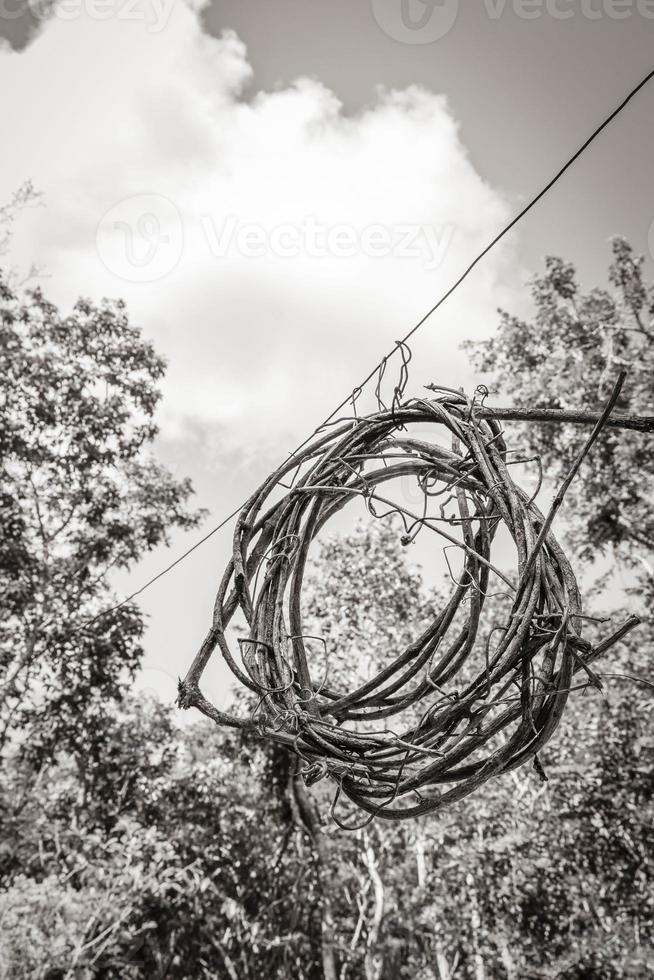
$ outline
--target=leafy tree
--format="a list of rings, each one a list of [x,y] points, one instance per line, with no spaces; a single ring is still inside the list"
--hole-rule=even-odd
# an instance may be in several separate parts
[[[17,670],[15,691],[6,701],[7,740],[18,723],[28,727],[21,754],[9,751],[0,774],[0,979],[136,979],[303,980],[645,980],[654,970],[652,722],[648,704],[624,675],[644,674],[654,648],[650,628],[634,632],[606,668],[606,697],[593,690],[572,698],[557,738],[541,754],[548,783],[530,768],[509,774],[446,812],[404,825],[376,821],[347,833],[328,819],[331,793],[325,780],[306,788],[292,757],[251,737],[199,723],[181,734],[166,707],[125,695],[126,675],[139,664],[141,617],[134,607],[85,627],[82,622],[111,600],[107,569],[130,564],[141,551],[165,537],[167,521],[184,527],[194,519],[185,509],[188,490],[142,456],[152,437],[158,359],[127,324],[121,307],[82,304],[64,321],[36,292],[22,302],[4,286],[2,329],[22,367],[2,391],[3,499],[0,562],[3,597],[20,650],[0,631],[3,668]],[[378,522],[320,545],[305,597],[307,628],[326,642],[312,641],[335,686],[362,679],[422,625],[440,599],[426,590],[392,523]],[[571,273],[552,260],[536,301],[538,331],[549,333],[544,353],[536,328],[503,320],[497,339],[478,355],[516,399],[530,404],[601,405],[604,389],[592,399],[607,360],[597,352],[609,307],[596,290],[570,316]],[[622,463],[652,465],[641,437],[626,441],[606,436],[599,460],[588,463],[573,497],[572,541],[589,557],[609,546],[640,570],[646,546],[626,521],[637,512],[641,530],[651,518],[646,492]],[[635,361],[626,398],[634,411],[648,411],[647,363],[652,301],[639,302],[639,265],[625,245],[616,246],[615,274],[613,355]],[[577,431],[530,427],[524,434],[543,455],[547,473],[559,476],[565,469]],[[608,494],[623,502],[620,522],[603,531],[591,520],[607,474],[614,479]],[[566,338],[571,325],[586,337],[588,366],[574,374],[586,392],[568,391],[560,379],[577,364]],[[514,357],[531,384],[519,386]]]
[[[557,758],[558,782],[536,807],[541,831],[555,835],[555,849],[549,836],[540,845],[539,872],[523,891],[521,920],[526,941],[522,954],[529,961],[548,965],[551,974],[568,980],[584,977],[646,977],[653,967],[645,952],[653,926],[651,900],[652,727],[645,694],[654,641],[649,605],[653,594],[654,502],[650,489],[654,468],[654,448],[650,437],[618,430],[605,431],[567,494],[567,539],[587,564],[608,553],[633,571],[643,624],[606,667],[606,683],[612,686],[607,702],[590,706],[582,699],[573,702],[557,748],[550,746],[543,759]],[[634,414],[654,414],[654,287],[643,279],[643,261],[623,238],[612,242],[613,260],[609,270],[609,287],[582,292],[573,266],[558,258],[547,258],[545,274],[535,279],[532,288],[534,314],[528,321],[503,311],[498,331],[488,342],[468,346],[478,369],[488,373],[492,388],[509,395],[515,405],[601,410],[620,368],[629,372],[617,409]],[[547,480],[560,484],[586,435],[577,427],[531,423],[519,429],[530,452],[540,455]],[[610,593],[594,599],[594,613],[610,600]],[[538,842],[526,841],[533,856]],[[529,865],[523,858],[516,865],[521,870]]]
[[[319,978],[320,942],[313,913],[316,901],[311,859],[304,836],[287,812],[287,797],[272,791],[273,772],[267,752],[203,722],[183,735],[172,726],[169,710],[150,702],[129,698],[117,714],[104,778],[106,787],[92,801],[81,800],[79,775],[73,759],[63,754],[36,791],[23,766],[5,767],[2,801],[3,844],[0,853],[0,876],[6,887],[0,895],[0,913],[12,930],[0,966],[12,980],[48,975],[53,980],[69,976],[73,966],[82,976],[132,980],[166,976],[176,978]],[[29,936],[30,958],[21,957],[21,945]]]
[[[4,256],[8,253],[12,238],[14,225],[17,219],[25,209],[36,206],[40,204],[42,195],[35,189],[31,180],[27,180],[15,190],[8,202],[0,207],[0,256]],[[26,278],[30,278],[39,273],[38,267],[32,266],[28,273]]]
[[[502,311],[499,329],[488,341],[468,346],[478,369],[489,374],[493,388],[508,394],[517,406],[602,410],[620,368],[629,372],[617,409],[633,414],[654,415],[654,286],[643,279],[642,261],[623,238],[613,240],[613,261],[609,270],[610,288],[595,288],[583,293],[572,265],[558,258],[547,258],[545,274],[535,279],[532,288],[534,314],[528,321]],[[605,432],[567,495],[567,511],[570,515],[569,537],[583,557],[591,559],[612,549],[617,557],[638,572],[641,585],[651,596],[654,578],[651,557],[654,546],[654,499],[650,491],[654,474],[654,447],[651,439],[640,434],[616,429]],[[544,470],[553,481],[561,482],[586,434],[579,427],[530,423],[521,430],[530,452],[541,455]]]
[[[69,316],[62,316],[37,287],[21,297],[0,277],[0,521],[3,531],[0,543],[0,603],[4,611],[0,631],[0,749],[18,731],[25,751],[43,761],[57,749],[79,745],[82,726],[87,734],[95,730],[140,664],[143,618],[134,604],[126,605],[91,623],[86,622],[114,602],[109,576],[112,570],[131,568],[145,552],[166,541],[169,529],[194,527],[200,515],[187,510],[190,482],[177,480],[147,453],[157,431],[153,418],[165,364],[128,320],[122,302],[78,300]]]
[[[354,532],[338,537],[327,537],[321,543],[313,574],[309,573],[304,599],[309,629],[323,640],[330,686],[350,688],[366,680],[392,657],[394,651],[408,644],[427,624],[434,613],[435,596],[427,594],[419,569],[410,566],[406,560],[408,552],[400,546],[402,527],[389,521],[378,521],[372,524],[358,524]],[[314,641],[316,656],[320,655],[321,646]]]
[[[95,796],[85,799],[83,778],[72,754],[59,753],[57,765],[36,785],[25,764],[6,769],[0,818],[3,829],[0,910],[12,933],[3,950],[18,980],[46,975],[58,980],[75,967],[80,976],[142,980],[147,977],[296,980],[323,980],[327,916],[330,959],[339,980],[497,980],[604,980],[615,977],[645,980],[652,966],[647,952],[652,936],[652,732],[647,705],[629,696],[630,687],[618,678],[604,702],[596,691],[572,701],[561,735],[542,753],[548,784],[529,768],[489,783],[482,793],[437,816],[402,826],[380,821],[346,833],[329,820],[329,790],[323,781],[305,792],[314,811],[306,823],[294,791],[295,770],[288,756],[239,733],[224,732],[204,722],[179,735],[167,708],[130,699],[113,716]],[[394,529],[377,525],[326,543],[316,565],[308,599],[316,629],[329,627],[333,650],[350,655],[362,643],[372,656],[386,656],[399,595],[408,619],[421,616],[428,600],[417,573],[406,566]],[[366,574],[370,554],[391,572],[366,597],[351,631],[337,615],[355,588],[344,567]],[[633,637],[622,667],[641,655]],[[19,959],[22,942],[30,941],[30,960]]]

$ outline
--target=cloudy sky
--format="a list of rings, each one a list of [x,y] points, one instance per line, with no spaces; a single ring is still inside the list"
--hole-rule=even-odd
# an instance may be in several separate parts
[[[179,0],[65,0],[48,13],[38,0],[0,0],[0,105],[5,123],[0,180],[0,203],[28,177],[44,195],[45,206],[28,212],[17,228],[10,261],[20,270],[36,261],[44,270],[43,288],[65,311],[80,294],[125,297],[132,317],[168,359],[158,453],[176,472],[193,476],[198,502],[212,511],[207,529],[236,505],[289,449],[309,432],[431,305],[468,262],[651,66],[654,4],[651,0],[487,0],[474,4],[412,0],[231,0],[202,7]],[[496,326],[498,306],[525,310],[525,284],[547,254],[561,254],[575,262],[589,286],[603,280],[611,234],[624,233],[651,262],[654,141],[653,92],[645,91],[503,247],[490,256],[446,307],[429,320],[414,348],[413,393],[430,380],[469,387],[474,381],[459,346],[462,339],[488,336]],[[217,576],[228,555],[229,533],[223,531],[146,594],[141,602],[151,617],[145,682],[169,697],[207,627]],[[125,593],[134,590],[192,541],[179,537],[117,583]],[[221,703],[225,678],[219,670],[210,676],[208,693]]]

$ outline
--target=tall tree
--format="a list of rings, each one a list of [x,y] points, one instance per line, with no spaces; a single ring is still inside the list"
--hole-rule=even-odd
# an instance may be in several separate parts
[[[136,605],[128,604],[92,622],[86,622],[115,601],[109,573],[132,567],[144,553],[166,541],[169,529],[194,527],[200,515],[189,510],[190,482],[176,480],[148,451],[158,431],[153,419],[165,364],[136,328],[130,325],[122,302],[78,300],[69,316],[63,316],[38,288],[19,295],[0,274],[0,556],[0,749],[19,730],[24,750],[43,757],[64,746],[78,746],[82,729],[92,732],[141,663],[143,618]]]
[[[108,569],[128,565],[172,526],[194,522],[186,507],[188,491],[144,455],[154,433],[152,417],[162,363],[127,322],[121,305],[81,303],[65,320],[37,292],[21,299],[3,285],[0,367],[13,372],[0,386],[1,477],[0,601],[8,614],[0,636],[1,669],[16,674],[5,699],[5,724],[24,726],[22,765],[14,752],[0,773],[0,978],[104,977],[108,980],[269,977],[273,980],[417,980],[521,980],[645,980],[654,970],[650,952],[654,926],[652,847],[653,804],[651,711],[623,677],[611,679],[606,703],[595,691],[572,699],[558,738],[542,754],[548,784],[528,769],[488,783],[482,792],[434,818],[400,826],[378,822],[347,833],[330,822],[327,780],[307,788],[286,754],[271,752],[247,734],[209,730],[205,722],[181,738],[165,709],[122,698],[128,673],[139,663],[141,616],[131,607],[84,626],[95,611],[112,601]],[[307,629],[326,640],[312,645],[336,686],[362,679],[422,625],[438,598],[425,590],[392,523],[381,522],[322,544],[305,592]],[[554,329],[569,305],[553,259],[542,324],[553,333],[542,356],[535,324],[525,324],[506,354],[506,387],[526,403],[581,405],[582,396],[565,390],[558,373],[571,369],[569,345]],[[545,427],[525,433],[543,453],[549,474],[565,468],[568,436]],[[611,671],[631,672],[651,659],[651,637],[634,633]],[[642,569],[643,541],[613,535],[587,551],[611,547]],[[634,362],[652,327],[649,299],[630,337]],[[592,399],[597,338],[587,339],[584,408]],[[530,388],[513,377],[525,343],[534,347]],[[618,464],[621,442],[608,457],[618,496],[625,472]],[[595,530],[586,518],[570,531],[579,549]],[[624,282],[613,297],[630,334],[634,315],[621,307]],[[639,263],[619,247],[624,279]],[[646,376],[633,411],[648,409]],[[508,335],[503,321],[496,343],[497,362]],[[645,488],[634,486],[636,507],[647,505]],[[43,763],[57,749],[57,762],[45,773]]]
[[[623,238],[615,238],[612,243],[613,259],[609,269],[609,287],[582,291],[574,267],[560,258],[548,257],[544,275],[535,278],[532,286],[533,316],[527,320],[502,312],[498,330],[487,342],[467,345],[479,370],[489,375],[492,387],[509,395],[517,406],[601,410],[619,370],[627,368],[628,376],[617,409],[633,414],[654,415],[654,286],[643,279],[643,260]],[[654,593],[654,500],[651,490],[654,474],[654,443],[650,437],[621,430],[606,430],[568,493],[567,508],[571,516],[568,535],[582,556],[589,560],[609,550],[637,572],[641,586],[651,597]],[[566,474],[587,433],[576,427],[530,423],[521,430],[530,452],[541,456],[544,472],[556,482]]]

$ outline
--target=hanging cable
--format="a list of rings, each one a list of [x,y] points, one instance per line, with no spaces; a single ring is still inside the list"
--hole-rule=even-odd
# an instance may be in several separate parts
[[[319,426],[304,439],[286,458],[285,462],[293,458],[324,426],[329,424],[338,414],[377,374],[398,351],[402,352],[408,342],[421,328],[433,313],[437,311],[462,284],[481,261],[543,198],[595,140],[626,107],[632,100],[654,77],[653,69],[633,88],[623,100],[593,131],[590,135],[538,193],[511,219],[483,250],[478,253],[456,280],[438,300],[391,350],[383,356],[370,372],[336,407]],[[144,585],[121,601],[83,622],[78,629],[85,628],[104,616],[126,605],[174,568],[234,518],[241,511],[242,504],[181,555],[149,580]]]

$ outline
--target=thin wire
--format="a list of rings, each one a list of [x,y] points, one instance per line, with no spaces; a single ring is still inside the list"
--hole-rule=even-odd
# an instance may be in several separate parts
[[[77,632],[82,629],[89,626],[106,615],[121,608],[143,593],[148,588],[183,561],[187,557],[227,524],[241,511],[242,504],[236,509],[170,564],[148,581],[140,588],[119,602],[101,611],[94,616],[80,624],[73,632]]]
[[[287,462],[308,443],[318,431],[331,422],[334,418],[352,399],[386,364],[418,331],[432,314],[437,311],[465,280],[482,260],[535,206],[551,189],[595,140],[625,108],[629,103],[654,76],[653,69],[634,87],[624,99],[599,125],[542,189],[529,202],[492,240],[470,263],[454,283],[409,331],[375,366],[361,383],[352,390],[314,431],[309,434],[286,458]],[[241,511],[243,503],[202,538],[139,589],[121,601],[81,624],[80,629],[93,623],[103,616],[120,608],[133,600],[180,563],[234,518]]]

